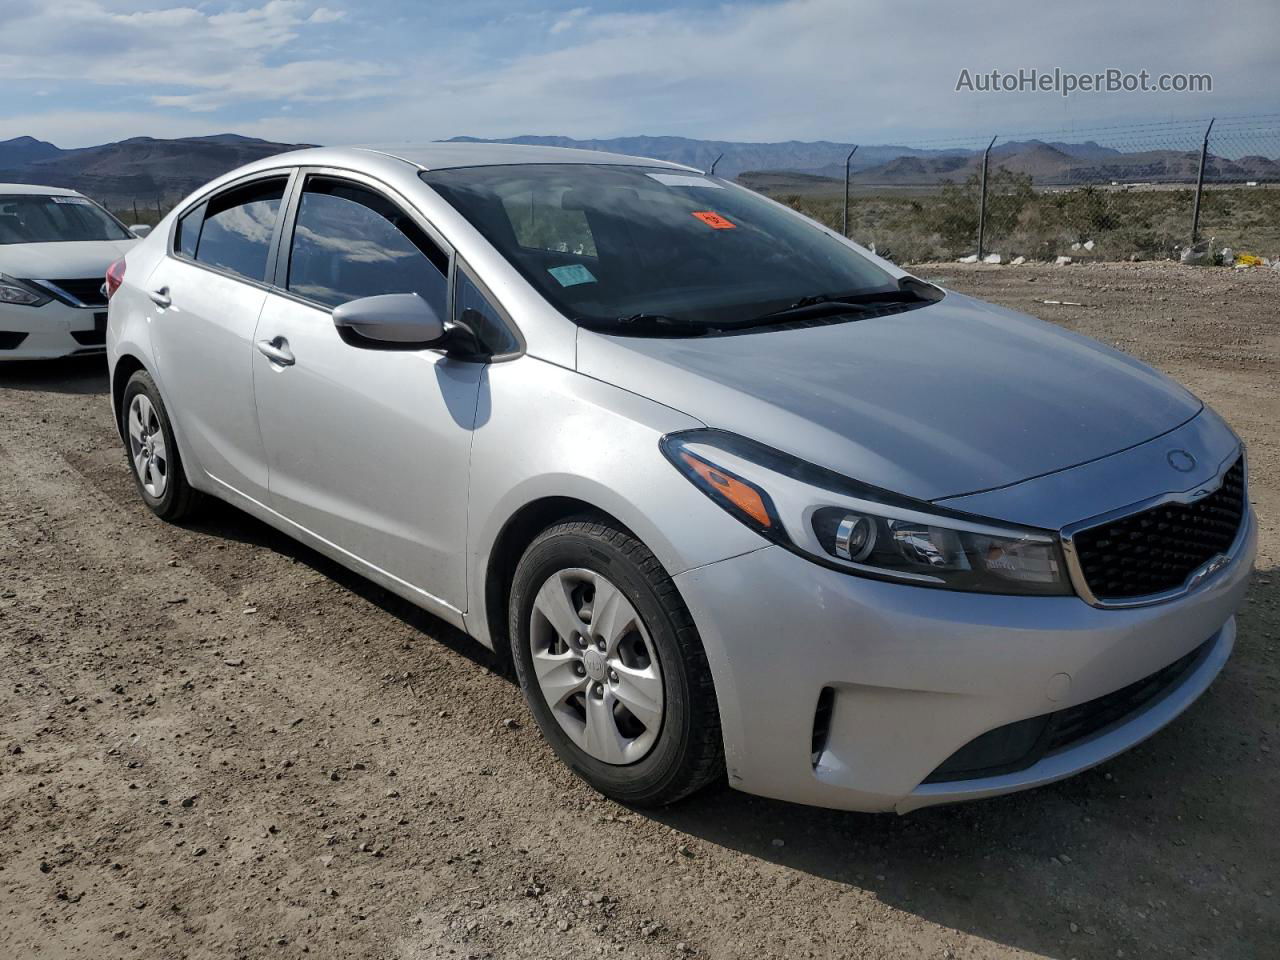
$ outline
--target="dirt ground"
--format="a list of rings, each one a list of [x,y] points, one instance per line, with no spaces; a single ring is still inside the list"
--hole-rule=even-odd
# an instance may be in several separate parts
[[[993,267],[936,264],[920,273],[1115,343],[1171,373],[1220,410],[1250,444],[1252,496],[1262,520],[1261,557],[1233,659],[1205,697],[1167,730],[1132,752],[1067,782],[1016,796],[899,817],[837,813],[765,801],[720,788],[660,814],[635,812],[600,798],[562,769],[529,721],[518,691],[474,643],[227,506],[184,529],[152,519],[135,493],[110,420],[102,361],[0,367],[0,957],[326,957],[428,958],[549,957],[1274,957],[1280,954],[1280,698],[1280,529],[1280,272],[1197,270],[1166,264]]]

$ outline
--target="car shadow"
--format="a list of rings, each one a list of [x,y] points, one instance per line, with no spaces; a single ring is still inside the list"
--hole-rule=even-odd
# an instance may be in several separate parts
[[[51,393],[89,395],[105,395],[109,388],[108,368],[104,357],[99,354],[48,360],[20,360],[0,362],[0,388]]]
[[[505,661],[490,650],[457,628],[315,550],[228,503],[208,497],[197,517],[183,524],[188,530],[216,538],[229,540],[269,550],[305,565],[436,642],[482,667],[513,681]]]

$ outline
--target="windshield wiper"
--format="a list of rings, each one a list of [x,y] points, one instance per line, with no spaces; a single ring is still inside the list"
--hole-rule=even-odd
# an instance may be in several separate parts
[[[788,306],[737,324],[728,325],[725,329],[737,329],[850,312],[870,312],[895,304],[905,306],[934,302],[941,298],[942,293],[932,286],[906,276],[899,281],[898,289],[840,293],[819,293],[803,296]]]
[[[694,337],[720,332],[719,328],[662,314],[638,313],[632,315],[609,319],[580,317],[574,319],[579,325],[598,332],[627,336],[653,336]]]

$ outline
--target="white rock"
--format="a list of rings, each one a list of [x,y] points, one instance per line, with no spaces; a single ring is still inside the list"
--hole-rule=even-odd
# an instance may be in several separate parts
[[[1191,265],[1200,265],[1212,263],[1212,255],[1210,251],[1209,241],[1200,241],[1195,244],[1187,247],[1182,250],[1179,258],[1181,263]]]
[[[1083,245],[1083,249],[1087,251],[1092,251],[1095,247],[1095,241],[1091,240],[1086,241]]]
[[[1078,252],[1082,248],[1082,244],[1079,242],[1075,242],[1071,245],[1071,249]]]
[[[976,254],[974,254],[959,258],[958,258],[956,262],[961,263],[978,263],[978,258]]]
[[[1064,266],[1072,264],[1073,260],[1070,256],[1060,255],[1055,259],[1055,264],[1059,266]]]
[[[983,262],[989,264],[1001,264],[1003,261],[1002,255],[995,253],[986,255],[983,259]]]
[[[1020,255],[1011,260],[1010,263],[1012,265],[1023,265],[1026,261],[1026,257]]]

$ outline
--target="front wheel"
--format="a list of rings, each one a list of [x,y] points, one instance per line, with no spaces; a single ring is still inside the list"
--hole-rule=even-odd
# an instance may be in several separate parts
[[[723,773],[723,763],[718,708],[706,656],[690,616],[676,588],[652,553],[629,533],[601,520],[582,518],[559,523],[538,536],[518,564],[512,588],[510,633],[516,670],[529,705],[544,736],[570,768],[599,791],[619,801],[640,806],[667,805],[697,790]]]

